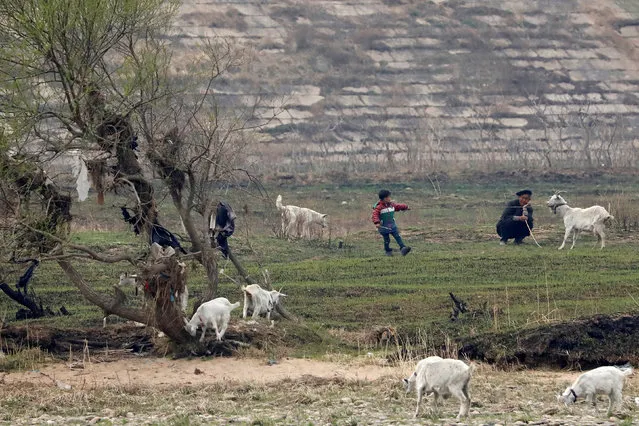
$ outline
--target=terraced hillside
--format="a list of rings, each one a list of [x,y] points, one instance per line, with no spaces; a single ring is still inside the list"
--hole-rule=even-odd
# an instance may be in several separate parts
[[[262,148],[266,159],[282,168],[324,170],[339,162],[354,170],[389,165],[410,170],[431,170],[463,165],[493,168],[516,165],[523,167],[635,167],[639,153],[634,138],[639,124],[639,39],[633,11],[639,12],[639,1],[519,0],[446,1],[376,0],[340,1],[185,0],[174,36],[184,55],[210,36],[222,36],[254,49],[254,59],[249,68],[231,73],[216,89],[223,105],[245,106],[260,94],[286,108],[264,128]],[[274,110],[268,105],[257,112],[268,117]]]

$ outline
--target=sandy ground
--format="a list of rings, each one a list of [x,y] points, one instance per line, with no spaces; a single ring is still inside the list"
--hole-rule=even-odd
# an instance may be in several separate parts
[[[0,379],[0,425],[65,424],[103,424],[176,425],[240,424],[333,425],[371,424],[380,425],[457,424],[454,418],[460,406],[454,399],[446,400],[434,418],[430,400],[424,402],[422,416],[412,419],[415,405],[415,395],[406,395],[399,380],[412,372],[414,363],[390,367],[381,365],[381,360],[365,357],[333,360],[283,359],[270,366],[264,358],[220,358],[185,360],[147,357],[135,358],[128,357],[107,362],[68,363],[52,363],[35,370],[3,374]],[[556,396],[579,375],[578,371],[569,372],[536,370],[506,371],[479,364],[471,382],[471,416],[458,424],[484,425],[513,424],[603,426],[639,424],[635,419],[639,409],[633,400],[639,395],[639,383],[636,377],[629,378],[624,389],[624,403],[611,418],[605,415],[606,399],[601,397],[598,411],[582,402],[570,408],[557,405]]]
[[[41,382],[46,385],[52,385],[52,379],[61,381],[75,388],[87,386],[98,387],[135,383],[136,385],[153,387],[166,386],[208,384],[227,381],[260,383],[265,384],[279,382],[285,379],[293,379],[308,375],[328,379],[335,378],[371,381],[389,375],[398,374],[402,371],[397,368],[371,365],[357,366],[350,366],[346,364],[305,359],[289,359],[279,360],[275,365],[268,365],[265,360],[251,359],[216,358],[208,360],[172,360],[161,358],[136,358],[106,362],[76,363],[72,364],[56,363],[32,371],[12,373],[5,376],[4,382],[10,384],[25,382]],[[195,374],[196,369],[202,372]]]

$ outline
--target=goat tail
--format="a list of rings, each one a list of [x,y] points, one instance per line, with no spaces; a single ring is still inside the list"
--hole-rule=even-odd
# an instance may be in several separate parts
[[[229,306],[231,306],[231,310],[232,310],[239,307],[240,306],[240,302],[239,301],[234,303],[233,303]]]
[[[282,210],[283,206],[282,201],[282,196],[280,195],[278,195],[276,201],[276,206],[278,210]]]

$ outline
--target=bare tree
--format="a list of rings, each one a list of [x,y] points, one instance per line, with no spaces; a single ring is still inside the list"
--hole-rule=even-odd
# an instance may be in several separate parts
[[[582,133],[582,155],[587,167],[592,168],[594,165],[592,155],[593,151],[592,148],[596,133],[596,129],[600,124],[597,116],[590,110],[593,109],[591,102],[586,102],[582,104],[577,112],[573,114],[575,123]]]
[[[55,261],[88,300],[108,312],[136,321],[156,325],[177,343],[190,339],[182,327],[182,315],[172,295],[186,284],[186,276],[181,259],[174,255],[159,262],[151,256],[141,259],[137,253],[106,254],[69,242],[71,198],[62,194],[53,177],[46,174],[48,163],[77,149],[86,157],[93,186],[101,192],[113,188],[129,192],[129,222],[151,242],[161,227],[155,190],[145,171],[148,162],[163,180],[188,234],[189,250],[185,256],[194,258],[205,267],[209,285],[204,298],[214,297],[218,281],[215,251],[208,239],[208,216],[215,206],[212,184],[252,176],[244,161],[252,142],[251,130],[260,126],[268,117],[257,118],[256,107],[261,99],[253,99],[230,112],[220,109],[213,92],[214,85],[228,69],[242,65],[247,53],[221,40],[205,46],[189,68],[188,85],[174,74],[175,65],[169,40],[171,22],[178,5],[177,0],[0,0],[0,107],[5,131],[1,181],[3,186],[19,194],[22,201],[13,219],[18,226],[11,230],[12,251],[26,256],[36,254],[44,261]],[[154,303],[149,310],[132,308],[121,304],[121,296],[97,293],[75,268],[74,260],[80,258],[103,262],[126,261],[137,266],[153,287]]]

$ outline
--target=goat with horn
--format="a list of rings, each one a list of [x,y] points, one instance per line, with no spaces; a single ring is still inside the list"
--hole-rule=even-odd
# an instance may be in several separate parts
[[[571,249],[574,248],[577,238],[581,232],[592,232],[601,242],[601,249],[605,247],[605,225],[614,218],[604,207],[597,205],[586,208],[574,208],[569,206],[564,198],[559,194],[564,191],[556,191],[547,202],[547,206],[556,214],[563,218],[565,229],[564,238],[559,250],[563,249],[569,236],[572,234],[573,238]]]

